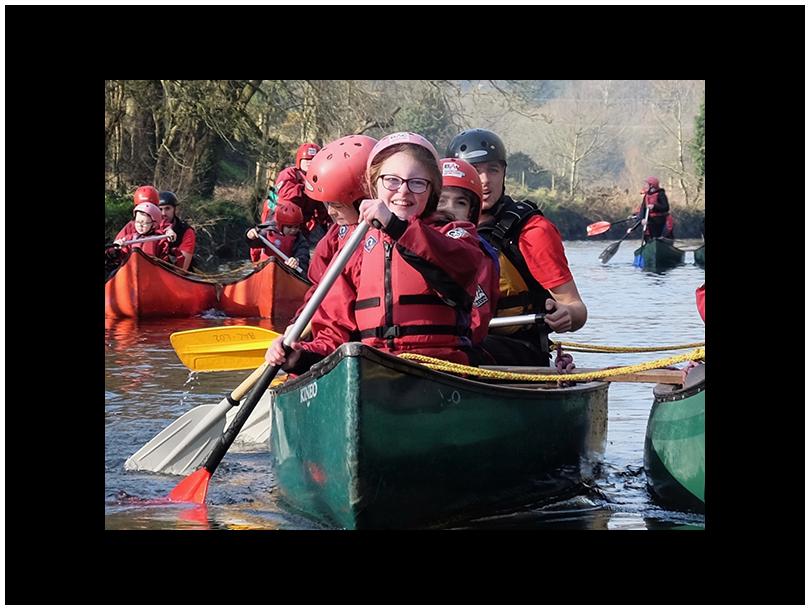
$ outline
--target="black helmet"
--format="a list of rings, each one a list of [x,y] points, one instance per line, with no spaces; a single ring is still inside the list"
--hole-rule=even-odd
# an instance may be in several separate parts
[[[168,205],[177,206],[177,199],[174,193],[169,191],[163,191],[159,193],[159,205]]]
[[[455,136],[448,146],[445,156],[460,158],[472,163],[477,163],[491,161],[501,161],[506,166],[506,149],[500,137],[493,132],[485,129],[476,128],[463,131]]]

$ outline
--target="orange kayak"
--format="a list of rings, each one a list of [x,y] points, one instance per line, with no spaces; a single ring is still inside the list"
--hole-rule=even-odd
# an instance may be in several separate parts
[[[205,310],[216,306],[218,285],[214,282],[186,277],[181,271],[175,272],[170,265],[160,262],[135,248],[128,257],[105,283],[105,316],[111,318],[182,317],[198,315]]]
[[[273,257],[262,262],[252,274],[238,281],[224,285],[219,300],[218,308],[231,317],[255,317],[270,318],[274,328],[284,328],[301,305],[310,284],[284,264],[276,262]]]

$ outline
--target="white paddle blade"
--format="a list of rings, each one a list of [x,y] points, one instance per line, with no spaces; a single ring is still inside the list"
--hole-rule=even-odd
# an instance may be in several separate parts
[[[192,409],[180,417],[129,458],[124,464],[125,470],[143,470],[160,473],[185,475],[191,473],[204,462],[214,443],[225,430],[225,414],[233,407],[226,398],[218,404],[201,405]]]
[[[261,445],[264,450],[269,450],[269,441],[271,429],[271,410],[274,394],[268,390],[258,402],[255,408],[248,418],[234,441],[234,446],[239,444],[241,449],[252,445]],[[226,414],[226,430],[236,415],[237,409],[233,409]]]

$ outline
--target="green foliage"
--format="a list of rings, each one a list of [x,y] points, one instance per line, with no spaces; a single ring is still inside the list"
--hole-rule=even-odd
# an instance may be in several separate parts
[[[698,176],[705,177],[705,100],[701,103],[698,115],[695,118],[695,134],[691,146],[692,153]]]
[[[127,222],[132,219],[133,201],[131,195],[121,194],[105,193],[105,243],[111,242],[120,229],[122,229]]]

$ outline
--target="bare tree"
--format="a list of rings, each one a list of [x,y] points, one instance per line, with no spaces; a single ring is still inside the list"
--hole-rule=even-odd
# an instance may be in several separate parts
[[[703,81],[682,80],[678,81],[653,81],[653,87],[656,94],[650,104],[651,113],[663,131],[665,145],[655,155],[658,166],[668,171],[677,183],[683,198],[684,206],[689,208],[697,198],[700,182],[696,173],[689,149],[694,127],[694,118],[697,113],[703,89]]]

